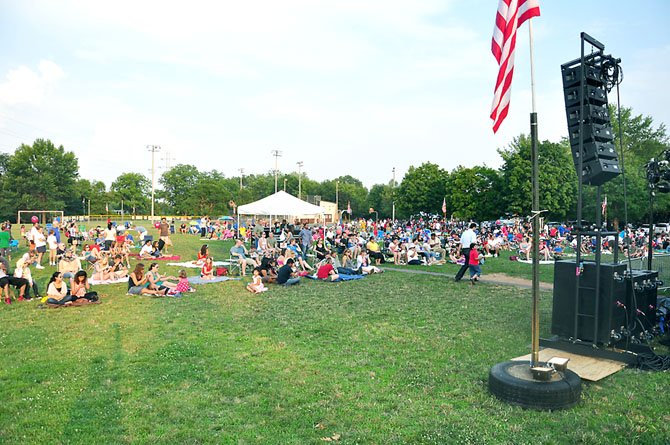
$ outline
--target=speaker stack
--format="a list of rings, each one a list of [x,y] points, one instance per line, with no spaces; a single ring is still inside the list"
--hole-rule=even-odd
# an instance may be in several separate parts
[[[562,74],[569,139],[575,168],[579,169],[580,157],[582,161],[581,177],[584,184],[598,186],[612,179],[620,173],[618,158],[613,142],[614,138],[608,110],[607,85],[607,77],[603,68],[603,57],[595,56],[585,59],[582,72],[582,64],[562,65]],[[580,122],[582,138],[582,150],[580,150]]]
[[[563,338],[612,345],[624,339],[652,329],[656,322],[656,314],[658,275],[657,271],[635,271],[628,273],[626,263],[600,264],[600,295],[596,297],[596,263],[585,261],[579,265],[574,261],[557,261],[555,265],[553,307],[551,333]],[[579,271],[579,292],[576,292],[577,271]]]

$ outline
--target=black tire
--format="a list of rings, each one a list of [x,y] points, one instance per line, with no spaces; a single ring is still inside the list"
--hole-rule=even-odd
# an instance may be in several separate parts
[[[573,406],[579,402],[581,395],[581,379],[577,374],[569,370],[554,373],[550,381],[539,381],[532,378],[528,362],[518,361],[509,361],[494,365],[489,372],[489,391],[495,396],[505,402],[527,408],[545,410],[555,410],[568,408]]]

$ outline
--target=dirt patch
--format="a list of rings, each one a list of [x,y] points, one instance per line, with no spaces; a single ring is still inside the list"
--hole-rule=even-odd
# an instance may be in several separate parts
[[[511,276],[501,273],[484,274],[481,279],[482,282],[487,282],[499,284],[512,285],[527,288],[532,288],[532,280],[525,279]],[[540,290],[547,291],[552,291],[554,286],[550,283],[540,282]]]

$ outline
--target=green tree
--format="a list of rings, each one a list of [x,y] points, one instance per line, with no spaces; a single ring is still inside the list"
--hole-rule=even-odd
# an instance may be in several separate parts
[[[171,207],[173,213],[180,215],[192,215],[195,209],[197,200],[194,196],[194,192],[203,176],[194,165],[180,164],[163,173],[159,181],[163,189],[160,194],[161,198],[167,205]]]
[[[502,179],[500,172],[494,169],[484,166],[477,166],[470,168],[459,166],[448,175],[447,182],[447,190],[453,191],[446,196],[447,212],[462,220],[475,220],[479,221],[493,219],[501,215],[502,201],[501,197]]]
[[[626,178],[628,222],[638,223],[647,222],[649,207],[648,186],[645,166],[651,158],[659,159],[663,151],[668,149],[669,139],[664,123],[655,126],[651,116],[634,115],[631,108],[621,108],[621,125],[623,145],[623,151],[619,141],[619,123],[614,106],[610,106],[610,113],[615,139],[615,145],[619,158],[619,162],[625,173]],[[623,186],[624,182],[624,176],[620,175],[602,186],[602,195],[608,197],[607,218],[611,223],[614,219],[623,224],[625,219]],[[596,211],[600,211],[600,203],[596,202],[596,191],[595,187],[584,186],[584,210],[583,214],[585,219],[593,219]],[[670,221],[670,199],[668,195],[658,194],[654,201],[655,221]]]
[[[390,181],[389,184],[376,184],[372,186],[368,195],[368,206],[375,209],[378,213],[380,218],[391,217],[393,212],[393,190]]]
[[[138,214],[150,212],[151,200],[151,187],[150,180],[143,175],[138,173],[123,173],[113,182],[110,189],[112,193],[111,195],[117,207],[120,208],[122,199],[124,207],[128,213]],[[110,211],[113,209],[110,204]]]
[[[18,209],[55,210],[64,210],[67,214],[79,209],[68,208],[74,191],[74,186],[78,176],[78,161],[74,153],[66,151],[62,146],[57,147],[49,140],[37,139],[32,146],[23,144],[11,156],[0,159],[5,170],[2,176],[3,203],[1,211],[6,216],[14,215]]]
[[[410,166],[407,173],[404,177],[397,192],[397,205],[398,209],[403,216],[409,216],[421,211],[435,213],[441,213],[441,208],[443,200],[446,194],[446,187],[447,173],[436,164],[427,162],[418,167]]]
[[[545,141],[538,143],[540,199],[540,208],[548,210],[547,218],[565,220],[570,215],[574,214],[576,198],[576,175],[567,140],[563,140],[559,143]],[[511,143],[508,148],[497,150],[503,159],[503,165],[501,169],[503,184],[502,192],[503,198],[503,206],[500,210],[527,216],[531,215],[532,205],[531,182],[531,163],[530,158],[531,142],[529,137],[522,134]]]
[[[101,214],[105,212],[105,204],[113,201],[110,195],[106,190],[105,184],[101,181],[82,179],[78,179],[74,187],[74,194],[72,195],[71,208],[77,208],[74,214],[88,214],[88,203],[90,199],[90,206],[91,214]]]

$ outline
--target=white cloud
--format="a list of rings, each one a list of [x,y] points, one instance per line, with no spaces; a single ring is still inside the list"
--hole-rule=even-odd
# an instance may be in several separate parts
[[[59,80],[64,77],[64,72],[58,65],[53,62],[47,60],[43,60],[38,64],[37,72],[26,66],[20,66],[9,71],[6,76],[6,81],[0,84],[0,104],[12,106],[21,104],[40,105],[48,95]]]

